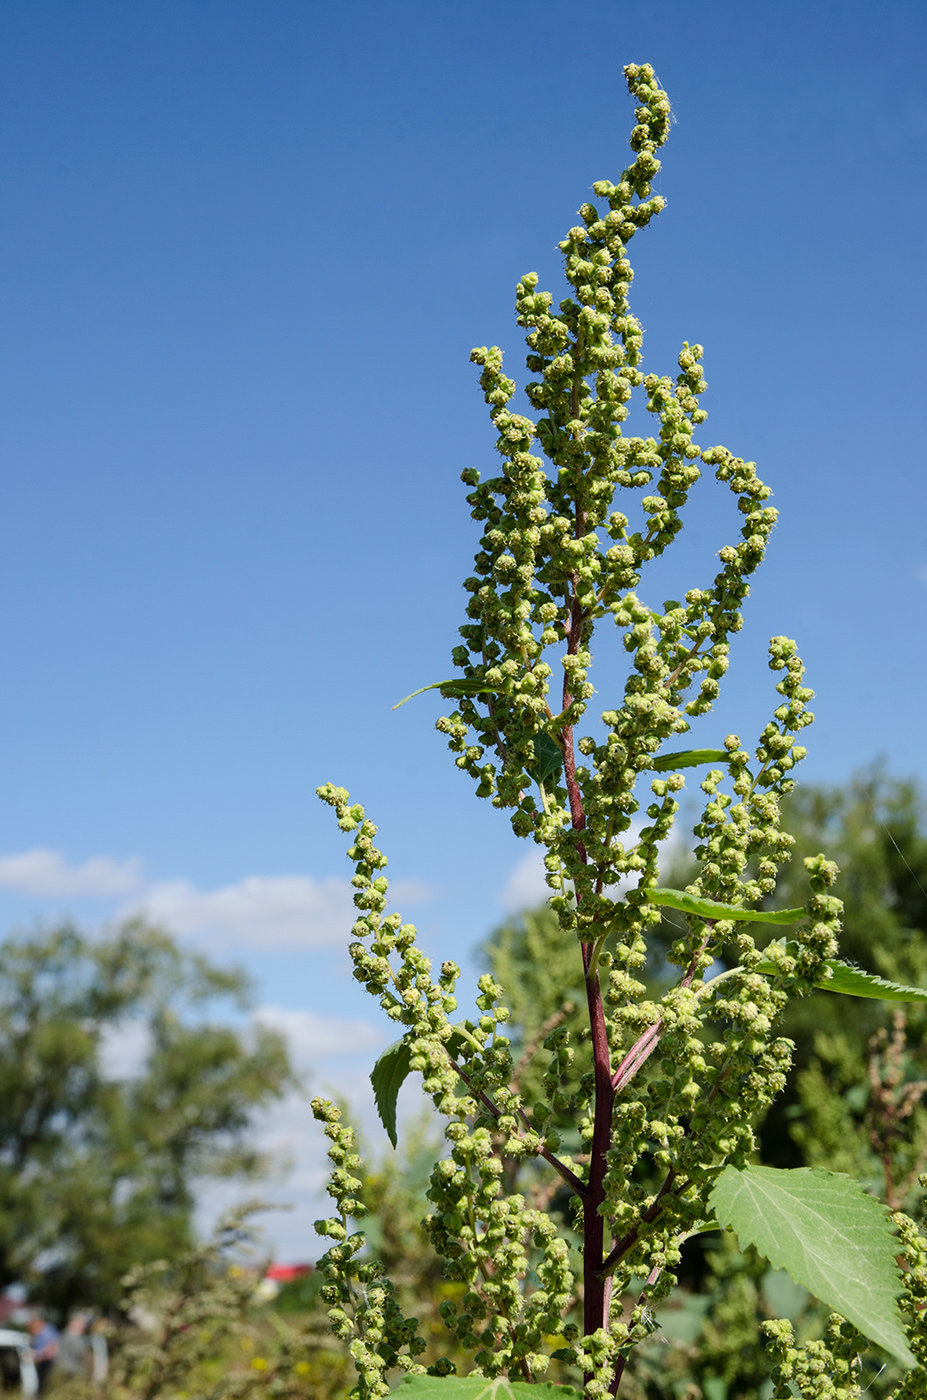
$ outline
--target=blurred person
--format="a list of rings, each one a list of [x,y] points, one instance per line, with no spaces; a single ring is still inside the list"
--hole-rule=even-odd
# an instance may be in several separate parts
[[[103,1318],[99,1317],[92,1322],[88,1339],[91,1356],[91,1380],[96,1385],[100,1385],[107,1379],[109,1368],[108,1346],[106,1334],[106,1324]]]
[[[86,1317],[79,1313],[71,1316],[59,1341],[57,1357],[57,1368],[64,1379],[72,1379],[76,1377],[87,1378],[90,1370],[91,1352],[86,1333]]]
[[[29,1321],[28,1330],[32,1338],[32,1347],[38,1382],[38,1394],[43,1394],[46,1390],[58,1355],[60,1335],[57,1328],[38,1314]]]

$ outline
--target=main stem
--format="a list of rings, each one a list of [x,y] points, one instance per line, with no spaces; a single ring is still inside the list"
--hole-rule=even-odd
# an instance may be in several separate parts
[[[607,1327],[612,1279],[599,1277],[604,1259],[605,1219],[601,1209],[605,1199],[605,1179],[614,1094],[611,1079],[610,1056],[601,987],[592,944],[582,943],[582,953],[594,1068],[594,1114],[589,1171],[583,1208],[584,1336]],[[575,771],[575,757],[572,725],[563,729],[564,771],[577,850],[583,863],[587,862],[586,848],[579,833],[585,829],[585,815]],[[583,622],[582,609],[577,597],[578,579],[572,579],[572,602],[568,646],[568,653],[575,654],[580,646]],[[573,699],[564,680],[563,706],[566,710]],[[577,508],[576,531],[578,536],[584,527],[582,512]]]
[[[612,1108],[614,1093],[611,1082],[610,1058],[601,988],[597,971],[591,967],[592,945],[583,943],[582,948],[593,1054],[595,1103],[589,1172],[583,1211],[584,1334],[588,1335],[607,1327],[611,1280],[600,1277],[604,1256],[605,1218],[600,1208],[605,1200],[604,1180],[611,1129]]]

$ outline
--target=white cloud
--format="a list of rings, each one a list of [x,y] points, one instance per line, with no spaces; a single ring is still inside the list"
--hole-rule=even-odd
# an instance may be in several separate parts
[[[546,883],[543,858],[539,850],[534,849],[528,851],[511,870],[509,877],[499,897],[499,902],[508,913],[515,913],[534,908],[545,902],[552,892]]]
[[[357,914],[350,882],[342,878],[317,879],[303,874],[272,876],[252,876],[212,890],[202,890],[184,878],[153,883],[120,912],[124,914],[143,914],[176,934],[243,948],[303,951],[345,944]],[[429,897],[428,889],[418,881],[397,881],[390,889],[398,902],[417,903]]]
[[[143,884],[141,863],[134,858],[121,862],[106,856],[96,857],[79,864],[69,864],[60,852],[43,848],[37,848],[0,858],[0,887],[24,894],[48,898],[106,897],[130,894]]]
[[[121,914],[142,914],[180,936],[195,936],[208,942],[220,940],[243,948],[305,950],[332,946],[344,941],[355,917],[351,886],[347,880],[333,877],[321,880],[302,875],[254,876],[211,890],[201,890],[185,878],[155,882],[122,910]]]
[[[300,1010],[267,1005],[254,1012],[256,1021],[282,1033],[286,1037],[294,1064],[300,1071],[315,1066],[321,1058],[332,1055],[366,1053],[381,1046],[385,1038],[383,1030],[367,1020],[335,1017],[309,1010]]]
[[[0,888],[41,899],[123,898],[115,917],[143,915],[180,936],[192,936],[204,942],[247,949],[313,950],[344,943],[356,916],[351,885],[345,878],[318,879],[304,874],[252,875],[215,889],[202,889],[186,878],[147,881],[141,861],[134,859],[120,861],[101,855],[81,863],[71,864],[60,851],[38,848],[0,857]],[[431,897],[429,889],[419,881],[407,880],[393,883],[390,893],[398,904],[418,904]]]
[[[301,1074],[319,1070],[321,1062],[332,1056],[365,1055],[369,1060],[371,1053],[382,1047],[387,1037],[387,1029],[366,1019],[336,1017],[313,1011],[264,1004],[253,1013],[253,1022],[280,1032],[285,1037],[294,1067]],[[152,1047],[152,1034],[149,1026],[141,1020],[126,1020],[105,1029],[100,1041],[100,1059],[104,1077],[113,1080],[132,1079],[142,1071]]]

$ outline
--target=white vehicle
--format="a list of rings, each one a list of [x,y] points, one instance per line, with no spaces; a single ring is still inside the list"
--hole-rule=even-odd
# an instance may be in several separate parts
[[[29,1337],[24,1333],[10,1329],[0,1329],[0,1385],[3,1391],[17,1391],[29,1400],[38,1394],[38,1378],[33,1358]]]

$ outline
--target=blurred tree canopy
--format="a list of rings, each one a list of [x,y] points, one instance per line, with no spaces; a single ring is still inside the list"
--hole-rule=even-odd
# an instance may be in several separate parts
[[[0,944],[0,1285],[27,1282],[32,1296],[58,1308],[114,1305],[122,1294],[120,1282],[130,1267],[189,1249],[193,1241],[194,1187],[206,1177],[257,1174],[263,1164],[247,1133],[255,1112],[279,1097],[294,1082],[284,1041],[276,1032],[260,1027],[241,1032],[227,1024],[229,1005],[241,1011],[248,1005],[249,984],[241,972],[218,969],[203,958],[182,952],[169,934],[134,920],[103,937],[87,938],[70,925]]]

